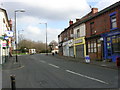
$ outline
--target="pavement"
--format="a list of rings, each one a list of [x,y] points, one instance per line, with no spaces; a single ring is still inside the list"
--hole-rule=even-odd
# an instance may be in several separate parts
[[[103,60],[102,61],[94,60],[90,60],[90,63],[86,63],[85,59],[83,58],[76,58],[72,57],[62,56],[56,54],[55,56],[54,54],[54,57],[63,59],[72,61],[84,63],[89,64],[95,65],[107,68],[116,69],[118,70],[119,67],[116,65],[116,62],[111,62]],[[49,53],[49,55],[50,55],[50,54]],[[51,56],[52,56],[52,55],[51,54]]]
[[[16,57],[14,55],[13,57],[9,57],[9,58],[6,63],[5,62],[2,66],[2,70],[10,70],[22,67],[22,65],[20,61],[16,62]]]

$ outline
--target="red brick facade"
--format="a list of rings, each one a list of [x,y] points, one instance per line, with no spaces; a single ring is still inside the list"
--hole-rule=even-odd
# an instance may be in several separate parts
[[[91,37],[93,35],[97,35],[103,33],[111,31],[110,30],[110,26],[111,28],[110,23],[110,18],[109,14],[110,14],[114,12],[118,12],[116,13],[117,19],[116,17],[117,21],[117,27],[120,28],[120,19],[119,21],[120,15],[119,17],[120,11],[120,6],[118,7],[117,7],[100,15],[95,17],[92,19],[87,21],[86,24],[86,37]],[[90,23],[94,22],[94,27],[93,31],[91,31],[90,24]]]

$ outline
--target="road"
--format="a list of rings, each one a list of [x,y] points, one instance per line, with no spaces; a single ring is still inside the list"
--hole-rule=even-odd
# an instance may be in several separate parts
[[[43,54],[37,54],[35,55],[27,55],[19,56],[19,61],[21,62],[22,66],[19,68],[11,69],[2,71],[3,81],[2,79],[3,84],[3,88],[10,88],[10,75],[15,75],[16,77],[16,87],[19,88],[117,88],[118,86],[118,72],[117,70],[101,67],[94,65],[71,61],[58,58],[55,57],[50,55],[47,56]]]

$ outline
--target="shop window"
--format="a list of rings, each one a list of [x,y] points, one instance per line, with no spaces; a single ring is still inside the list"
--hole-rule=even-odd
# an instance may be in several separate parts
[[[96,45],[96,40],[94,41],[88,42],[88,52],[91,53],[96,53],[97,51],[97,45],[96,47],[97,43]]]
[[[120,35],[116,36],[113,36],[112,39],[112,45],[113,53],[115,54],[116,53],[120,53]]]
[[[94,52],[97,52],[96,43],[96,41],[94,41]]]
[[[92,41],[91,43],[91,53],[93,53],[94,47],[94,45]]]
[[[110,41],[112,39],[109,37],[107,37],[107,41]]]
[[[88,51],[90,54],[90,42],[88,42]]]

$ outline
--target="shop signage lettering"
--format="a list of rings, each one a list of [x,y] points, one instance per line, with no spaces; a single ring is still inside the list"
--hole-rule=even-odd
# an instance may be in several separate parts
[[[76,43],[74,44],[78,43],[82,43],[84,41],[81,39],[74,42]]]
[[[117,35],[115,34],[120,34],[120,32],[114,32],[116,33],[111,33],[106,36],[108,36]]]
[[[6,43],[2,43],[2,46],[5,47],[6,47]]]

